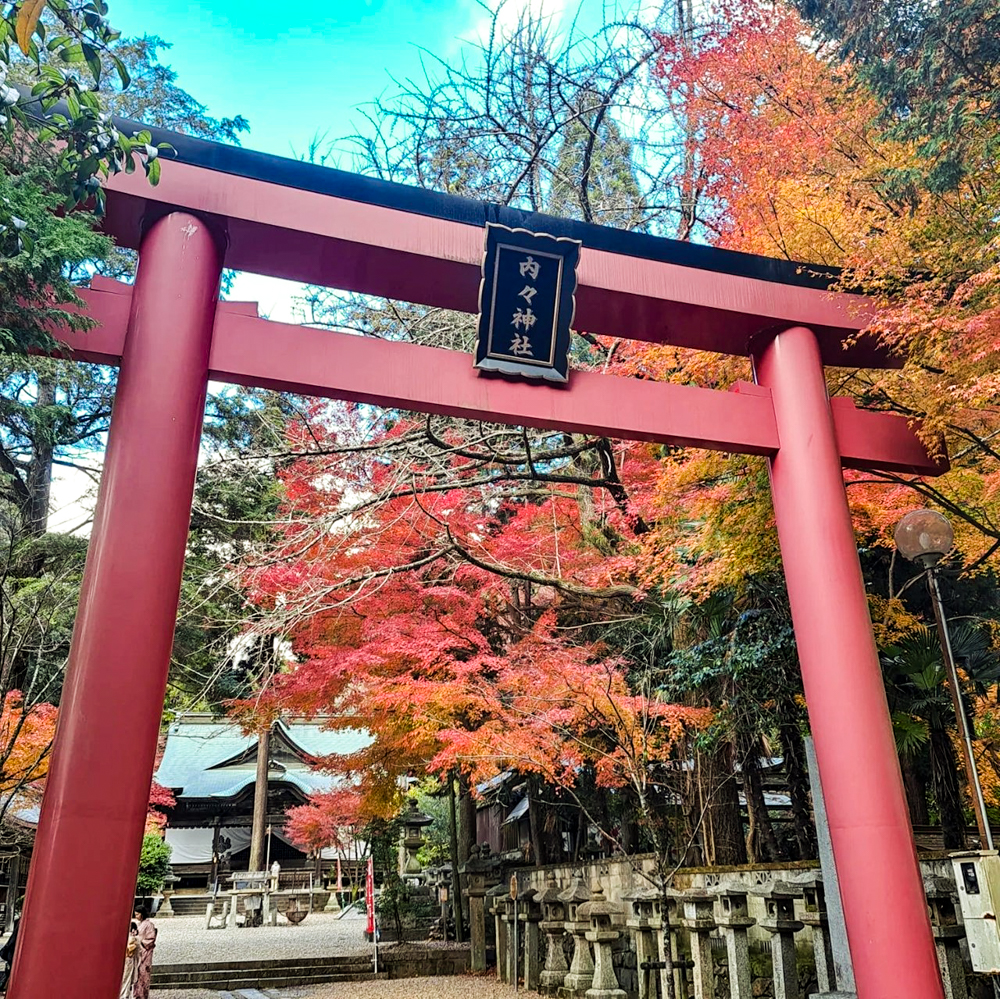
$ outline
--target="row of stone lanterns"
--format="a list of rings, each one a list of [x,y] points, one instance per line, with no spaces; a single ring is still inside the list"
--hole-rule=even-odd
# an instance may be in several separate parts
[[[643,999],[654,999],[672,992],[675,996],[714,999],[719,989],[715,973],[727,974],[729,999],[753,999],[763,983],[751,975],[749,929],[756,925],[769,936],[772,971],[767,993],[777,999],[805,999],[797,972],[795,937],[806,926],[810,926],[817,988],[813,999],[838,999],[849,994],[837,990],[821,874],[816,873],[787,882],[779,880],[763,884],[733,877],[702,887],[661,891],[646,887],[623,896],[633,911],[625,923],[623,907],[608,900],[598,880],[588,886],[579,872],[564,889],[549,870],[542,890],[517,890],[516,902],[508,885],[484,888],[489,859],[476,857],[466,871],[469,877],[470,912],[474,922],[477,909],[483,919],[480,932],[472,932],[473,966],[481,940],[480,962],[485,969],[485,903],[495,920],[498,973],[501,981],[567,999],[627,999],[622,983]],[[968,999],[961,943],[965,933],[956,913],[954,882],[932,877],[925,886],[947,999]],[[638,981],[619,982],[611,956],[624,931],[631,933]],[[713,938],[724,940],[726,956],[724,970],[716,968]],[[750,915],[750,895],[761,899],[765,911],[758,920]],[[681,953],[681,942],[687,937],[686,953]],[[545,960],[540,966],[543,937]]]
[[[624,926],[634,934],[639,999],[652,999],[667,992],[665,976],[672,975],[674,995],[687,995],[690,984],[695,999],[714,999],[716,988],[712,936],[719,933],[725,941],[731,999],[749,999],[754,994],[750,968],[748,931],[755,923],[770,934],[775,999],[800,999],[793,937],[807,924],[812,926],[819,994],[834,994],[821,878],[815,877],[793,885],[781,882],[755,887],[730,882],[711,888],[658,891],[648,888],[628,895],[634,914]],[[575,875],[567,889],[560,889],[552,872],[547,872],[545,890],[519,894],[517,915],[507,886],[498,886],[485,894],[491,899],[496,925],[497,956],[501,980],[512,984],[516,977],[543,994],[584,999],[626,999],[627,993],[620,987],[612,962],[612,949],[621,935],[623,908],[607,900],[599,881],[587,888],[581,875]],[[546,936],[546,958],[536,982],[531,968],[537,963],[539,932]],[[748,897],[752,894],[764,899],[765,915],[758,921],[749,915]],[[690,957],[681,956],[676,929],[686,929],[690,943]],[[567,966],[564,939],[572,941],[571,960]],[[796,916],[795,903],[802,898],[805,910],[801,919]],[[523,953],[522,974],[517,973],[518,955]],[[664,920],[663,905],[669,906],[669,920]]]
[[[496,920],[497,957],[501,980],[510,984],[522,977],[517,974],[518,955],[523,953],[523,979],[526,987],[536,989],[543,994],[590,999],[627,999],[627,994],[619,985],[612,962],[612,947],[622,934],[615,924],[623,914],[624,908],[607,900],[599,881],[588,888],[580,875],[575,876],[567,889],[559,890],[552,872],[547,872],[545,890],[519,893],[516,901],[506,889],[498,888],[486,893],[493,898],[492,912]],[[537,973],[540,949],[540,932],[545,934],[547,943],[545,966]],[[563,942],[567,936],[572,940],[572,955],[568,967]]]

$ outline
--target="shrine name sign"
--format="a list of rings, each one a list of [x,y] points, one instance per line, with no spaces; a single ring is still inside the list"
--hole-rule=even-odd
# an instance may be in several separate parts
[[[481,371],[563,383],[568,382],[568,359],[570,332],[575,306],[576,274],[581,242],[491,223],[486,226],[486,243],[480,292],[480,309],[475,367]]]

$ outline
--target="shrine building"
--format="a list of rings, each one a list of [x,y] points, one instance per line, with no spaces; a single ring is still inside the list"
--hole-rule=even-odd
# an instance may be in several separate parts
[[[154,779],[174,793],[177,805],[167,811],[166,841],[172,848],[171,865],[181,888],[209,888],[220,874],[248,869],[259,739],[256,734],[248,735],[234,722],[205,713],[185,713],[177,716],[168,729],[165,749]],[[333,756],[345,756],[364,748],[371,739],[366,733],[353,730],[328,731],[320,721],[281,720],[273,726],[269,740],[267,821],[270,828],[269,859],[287,869],[315,867],[318,858],[308,856],[289,841],[284,832],[287,809],[305,803],[310,795],[330,791],[338,785],[339,777],[315,768],[319,760]],[[335,851],[324,850],[319,861],[326,869],[338,858]]]

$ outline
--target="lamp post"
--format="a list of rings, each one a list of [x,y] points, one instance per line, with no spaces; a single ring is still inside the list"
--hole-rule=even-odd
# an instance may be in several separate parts
[[[925,569],[952,700],[962,739],[963,754],[968,780],[972,795],[981,844],[984,849],[992,850],[994,846],[981,786],[975,762],[970,724],[961,699],[961,689],[937,577],[937,568],[942,558],[953,546],[954,535],[950,522],[940,513],[926,508],[906,513],[897,526],[894,535],[896,546],[904,557],[919,564]]]

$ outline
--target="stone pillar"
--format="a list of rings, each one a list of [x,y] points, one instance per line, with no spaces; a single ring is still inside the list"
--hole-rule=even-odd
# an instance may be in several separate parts
[[[749,957],[747,930],[756,921],[748,915],[747,890],[738,885],[721,886],[716,890],[720,911],[717,921],[726,942],[729,979],[730,999],[751,999],[752,980]]]
[[[503,918],[505,912],[504,897],[508,895],[508,886],[499,885],[487,891],[486,896],[490,898],[490,911],[495,921],[495,934],[497,971],[498,979],[504,983],[508,982],[507,974],[508,950],[507,925]]]
[[[759,925],[771,934],[771,943],[774,984],[774,999],[799,999],[799,990],[795,954],[794,934],[803,928],[804,923],[794,917],[794,900],[802,896],[802,891],[782,882],[775,882],[769,889],[755,893],[765,897],[768,917],[759,921]]]
[[[657,894],[654,889],[643,889],[624,897],[632,903],[633,915],[626,923],[627,928],[632,931],[635,943],[638,989],[638,999],[656,999],[657,993],[655,982],[655,965],[659,959],[655,939],[655,932],[651,922],[653,911],[653,902]]]
[[[694,999],[715,999],[714,967],[710,939],[710,933],[716,926],[714,915],[714,895],[701,889],[685,891],[669,891],[677,900],[682,915],[679,924],[689,930],[693,965]]]
[[[542,920],[539,925],[541,930],[546,934],[547,944],[545,964],[539,979],[539,991],[545,995],[555,995],[564,984],[568,972],[563,945],[565,933],[565,906],[560,897],[561,889],[556,881],[554,873],[550,870],[546,874],[546,886],[538,897],[542,912]]]
[[[473,973],[486,971],[486,926],[485,919],[486,871],[487,865],[480,859],[480,848],[478,844],[472,847],[469,861],[461,868],[466,877],[469,915],[470,959],[470,969]]]
[[[841,996],[856,999],[856,987],[836,864],[834,857],[822,785],[812,736],[806,736],[804,740],[814,815],[826,913],[826,924],[824,932],[829,942],[829,955],[832,960],[829,977],[831,982],[830,989],[836,988]],[[809,905],[807,891],[807,911]]]
[[[612,962],[612,945],[620,937],[620,931],[613,926],[614,919],[624,913],[621,907],[606,900],[601,884],[595,880],[591,888],[591,900],[581,905],[578,911],[578,921],[590,923],[585,935],[586,940],[593,944],[594,956],[594,969],[591,987],[586,990],[585,999],[627,999],[627,993],[619,987]]]
[[[538,899],[542,893],[530,888],[519,894],[517,915],[522,946],[523,966],[521,973],[525,988],[537,992],[540,982],[541,965],[540,952],[540,938],[539,925],[542,918],[542,912]]]
[[[520,908],[520,904],[511,899],[508,892],[503,899],[503,913],[501,918],[506,928],[507,952],[507,968],[505,982],[516,986],[520,975],[522,962],[520,956],[522,942],[518,928],[516,924],[515,915]]]
[[[946,999],[968,999],[968,990],[963,959],[959,942],[965,935],[965,928],[958,920],[955,908],[957,897],[953,883],[945,878],[933,877],[925,880],[925,888],[930,911],[931,922],[939,966],[941,971]]]
[[[573,935],[573,953],[569,971],[566,976],[563,989],[560,990],[560,995],[583,996],[590,987],[593,981],[594,966],[589,945],[586,939],[589,923],[579,919],[579,907],[590,900],[590,892],[583,883],[581,872],[576,872],[569,888],[559,895],[566,909],[565,931]]]

